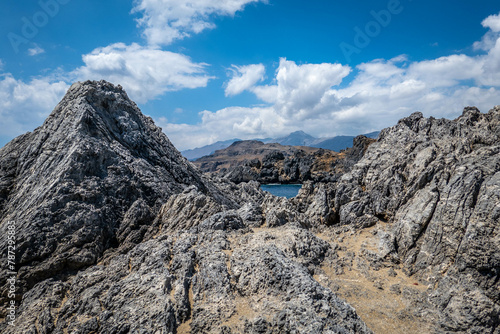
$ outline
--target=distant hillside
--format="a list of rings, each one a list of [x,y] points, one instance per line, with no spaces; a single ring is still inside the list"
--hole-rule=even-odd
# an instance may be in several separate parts
[[[318,139],[302,131],[297,131],[292,133],[291,133],[287,136],[279,138],[273,139],[264,140],[263,142],[266,143],[278,143],[282,145],[295,146],[310,146],[309,144],[317,140]]]
[[[253,139],[254,140],[260,141],[266,144],[271,143],[276,143],[287,146],[306,146],[331,150],[337,152],[352,147],[355,136],[338,136],[327,138],[316,138],[302,131],[295,131],[284,137],[277,138]],[[215,151],[227,148],[235,142],[242,140],[238,139],[230,139],[232,140],[220,141],[213,144],[193,149],[182,151],[183,156],[189,160],[193,161],[202,157],[213,154]],[[369,138],[375,139],[378,137],[379,131],[363,134]]]
[[[356,136],[335,136],[335,137],[324,139],[319,139],[314,142],[309,143],[306,145],[313,147],[321,148],[331,150],[337,152],[344,150],[353,146],[353,141]],[[380,132],[376,131],[377,132],[373,132],[363,135],[369,138],[376,139]]]
[[[326,182],[335,180],[341,174],[345,172],[362,157],[366,149],[374,140],[360,135],[354,141],[354,147],[340,153],[325,149],[306,146],[290,146],[253,140],[235,142],[227,148],[219,150],[212,154],[196,160],[194,164],[203,172],[229,179],[235,183],[246,182],[253,180],[263,183],[301,183],[307,181]]]
[[[235,142],[239,141],[241,140],[236,138],[224,141],[219,141],[213,144],[197,148],[185,150],[180,153],[189,160],[194,160],[207,155],[213,154],[215,151],[226,148]]]

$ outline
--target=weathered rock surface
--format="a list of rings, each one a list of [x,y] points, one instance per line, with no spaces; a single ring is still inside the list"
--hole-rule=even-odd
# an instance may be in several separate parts
[[[396,126],[383,130],[377,142],[367,147],[368,141],[361,137],[339,165],[344,175],[332,183],[305,183],[298,196],[292,199],[278,198],[262,191],[256,182],[234,184],[227,179],[205,177],[177,152],[160,130],[141,113],[121,88],[105,82],[87,82],[73,86],[42,127],[18,138],[0,150],[0,249],[5,257],[7,221],[16,222],[18,298],[15,326],[11,327],[5,319],[6,284],[2,283],[0,333],[372,333],[363,320],[380,333],[499,333],[500,329],[500,251],[500,107],[483,114],[474,108],[466,108],[463,115],[455,120],[425,118],[418,112],[400,121]],[[282,159],[278,152],[268,160]],[[7,277],[4,266],[0,277]]]
[[[0,333],[273,333],[296,332],[371,333],[353,308],[313,278],[314,268],[332,254],[328,244],[307,231],[298,223],[303,215],[290,204],[266,195],[255,182],[236,185],[226,180],[209,180],[182,157],[152,120],[144,116],[121,88],[103,81],[74,84],[41,128],[16,139],[0,150],[0,220],[2,257],[5,253],[7,221],[15,221],[17,237],[17,305],[15,326],[9,325],[5,316],[6,294],[2,293]],[[259,226],[279,226],[279,233],[260,231]],[[8,277],[3,266],[1,278]],[[279,201],[282,208],[273,207]],[[8,286],[2,281],[2,290]]]
[[[466,108],[461,116],[455,120],[424,118],[421,113],[415,113],[399,122],[396,126],[383,130],[377,143],[371,145],[364,156],[349,174],[344,175],[337,186],[333,207],[341,224],[353,224],[357,226],[370,226],[380,222],[387,222],[391,224],[389,231],[381,237],[381,256],[402,263],[406,273],[437,287],[428,296],[429,301],[438,311],[437,331],[480,333],[497,333],[500,329],[500,286],[499,282],[500,254],[500,238],[498,234],[500,219],[500,108],[496,107],[484,115],[475,108]]]
[[[126,332],[163,333],[177,333],[190,331],[194,333],[324,333],[330,331],[334,333],[370,333],[351,307],[313,279],[307,268],[308,263],[320,264],[328,253],[329,245],[303,229],[291,226],[272,232],[242,233],[238,231],[239,225],[232,225],[232,232],[201,224],[198,230],[170,235],[163,234],[158,238],[139,244],[126,254],[114,257],[107,265],[95,265],[64,281],[50,279],[39,283],[25,295],[20,311],[21,317],[13,333],[37,333],[40,328],[55,333],[73,332],[82,333],[122,333]],[[212,217],[215,222],[223,217]]]
[[[106,250],[127,243],[131,246],[141,241],[152,219],[161,206],[173,194],[182,192],[187,186],[194,185],[204,193],[222,197],[207,186],[193,166],[184,159],[150,118],[143,115],[122,89],[105,82],[75,83],[42,126],[33,131],[17,138],[0,150],[0,217],[1,223],[0,250],[4,255],[6,247],[6,221],[16,222],[17,252],[17,264],[21,289],[25,291],[42,279],[73,271],[96,263]]]

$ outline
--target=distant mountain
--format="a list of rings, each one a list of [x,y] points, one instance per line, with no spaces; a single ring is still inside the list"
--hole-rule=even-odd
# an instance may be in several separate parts
[[[316,138],[302,131],[295,131],[284,137],[278,138],[253,139],[267,144],[270,143],[276,143],[287,146],[308,146],[316,148],[321,148],[331,150],[337,152],[352,147],[355,136],[338,136],[327,138]],[[202,157],[213,154],[215,151],[224,149],[235,143],[233,142],[242,141],[239,139],[230,139],[232,140],[220,141],[213,144],[193,149],[182,151],[183,156],[189,160],[193,161]],[[369,138],[375,139],[378,137],[379,131],[363,134]]]
[[[331,138],[322,138],[308,144],[307,146],[326,149],[331,150],[337,152],[344,150],[353,146],[353,140],[356,136],[336,136]],[[369,138],[376,139],[380,132],[376,131],[363,135]]]
[[[181,152],[183,156],[189,160],[195,160],[201,157],[212,154],[218,150],[224,149],[228,147],[235,142],[242,140],[236,138],[224,141],[219,141],[212,144],[197,148],[185,150]]]
[[[293,146],[309,146],[309,144],[317,140],[318,139],[302,131],[297,131],[291,133],[287,136],[275,139],[271,139],[263,141],[266,143],[278,143],[282,145]]]

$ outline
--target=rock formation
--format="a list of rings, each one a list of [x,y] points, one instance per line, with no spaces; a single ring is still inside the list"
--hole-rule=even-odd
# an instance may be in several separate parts
[[[159,128],[155,126],[150,118],[143,116],[121,88],[105,83],[78,83],[73,85],[42,126],[33,131],[17,138],[0,150],[1,189],[0,208],[2,233],[0,237],[0,249],[4,255],[6,244],[4,229],[8,220],[16,223],[17,251],[17,260],[20,287],[24,292],[42,279],[65,274],[96,263],[107,250],[126,245],[128,249],[140,241],[159,208],[173,194],[181,192],[187,185],[194,185],[207,194],[216,191],[207,186],[193,166],[182,158]]]
[[[343,163],[344,173],[333,182],[306,182],[295,199],[278,198],[262,191],[256,181],[236,184],[227,179],[205,176],[180,155],[163,134],[127,97],[123,90],[103,81],[74,84],[43,126],[18,138],[0,150],[0,220],[2,256],[5,256],[7,222],[15,221],[17,237],[17,317],[12,327],[5,317],[6,293],[2,294],[0,333],[373,333],[498,333],[500,329],[499,240],[500,202],[500,106],[484,114],[473,108],[465,108],[463,115],[454,120],[425,118],[418,112],[382,132],[378,140],[367,148],[362,137]]]
[[[105,82],[75,83],[41,127],[12,141],[0,150],[0,240],[2,256],[6,254],[7,222],[15,221],[17,242],[17,304],[16,319],[12,327],[5,318],[7,301],[6,267],[2,267],[2,295],[0,332],[5,333],[160,333],[201,333],[320,332],[370,333],[353,308],[315,281],[304,262],[319,263],[328,254],[328,245],[306,231],[293,232],[294,237],[276,245],[265,232],[256,233],[250,228],[265,225],[264,214],[260,206],[266,197],[256,183],[237,185],[221,180],[217,184],[203,177],[173,146],[151,119],[143,115],[122,89]],[[311,239],[322,246],[320,251],[305,255],[290,253],[289,249],[297,244],[308,247],[304,242]],[[297,229],[296,225],[286,228],[288,234]],[[309,233],[306,240],[300,236]]]
[[[339,223],[369,226],[381,221],[389,224],[386,234],[381,234],[381,244],[379,256],[402,264],[405,272],[430,285],[428,302],[436,308],[438,331],[481,333],[496,333],[500,328],[500,288],[498,271],[500,267],[500,238],[498,234],[500,216],[500,108],[496,107],[485,114],[474,108],[466,108],[461,116],[455,120],[425,118],[419,112],[399,121],[396,126],[383,130],[377,143],[370,146],[363,158],[349,174],[344,175],[336,188],[334,207]]]

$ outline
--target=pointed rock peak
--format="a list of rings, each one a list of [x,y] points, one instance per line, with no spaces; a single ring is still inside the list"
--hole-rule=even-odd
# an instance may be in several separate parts
[[[477,115],[481,114],[481,113],[477,107],[472,107],[468,106],[470,107],[465,107],[463,111],[462,116],[473,115]]]
[[[74,96],[74,97],[90,95],[94,93],[105,95],[109,95],[114,93],[119,94],[124,94],[127,98],[126,93],[123,89],[121,85],[116,86],[104,80],[98,81],[93,81],[89,80],[84,82],[75,82],[68,90],[67,94]]]
[[[116,86],[103,80],[97,81],[76,82],[72,85],[64,97],[47,119],[39,131],[46,133],[46,137],[57,137],[62,140],[80,141],[86,138],[94,138],[109,143],[118,143],[127,148],[136,151],[142,149],[159,151],[166,150],[174,154],[177,161],[181,157],[160,128],[156,126],[151,118],[144,115],[134,102],[130,100],[127,94],[120,85]]]
[[[423,118],[424,118],[424,114],[423,114],[419,111],[415,111],[415,112],[410,115],[410,116],[403,118],[399,120],[399,123],[404,123],[409,125],[414,123],[417,122]]]
[[[496,105],[498,106],[495,106],[491,109],[489,110],[488,114],[492,114],[491,115],[495,114],[500,115],[500,105]]]
[[[143,115],[135,103],[130,100],[122,88],[103,81],[89,81],[73,85],[42,126],[30,133],[19,137],[0,149],[0,226],[5,226],[5,221],[14,220],[20,224],[15,228],[23,238],[16,246],[20,261],[18,265],[22,268],[19,281],[23,289],[29,289],[41,280],[94,264],[109,249],[120,247],[127,249],[155,231],[156,226],[149,226],[152,219],[169,197],[182,192],[186,187],[193,186],[201,192],[229,205],[234,203],[218,190],[215,185],[203,179],[199,171],[182,157],[159,127],[155,126],[152,119]],[[0,253],[5,251],[0,244]]]
[[[131,101],[126,93],[120,85],[116,86],[106,81],[103,80],[99,81],[94,81],[76,82],[70,87],[61,101],[48,118],[63,116],[59,114],[63,111],[68,112],[67,106],[73,104],[83,104],[90,105],[95,108],[109,109],[110,104],[117,101],[122,101],[127,102],[136,107],[135,103]],[[74,111],[84,112],[85,108],[80,108]],[[71,116],[64,113],[64,117]]]
[[[126,93],[121,86],[116,86],[103,80],[101,81],[90,81],[74,83],[68,90],[65,96],[50,115],[44,125],[48,125],[54,123],[63,123],[74,126],[81,123],[85,124],[90,122],[90,119],[95,118],[103,120],[113,118],[118,120],[123,116],[128,115],[137,118],[143,116],[135,103],[131,101]]]
[[[478,122],[481,118],[482,114],[477,107],[465,107],[462,114],[459,118],[459,123],[471,125],[473,125]]]
[[[413,112],[410,116],[400,119],[398,123],[399,124],[403,123],[407,125],[408,127],[412,128],[414,124],[416,124],[424,117],[422,113],[417,111],[418,112]]]

